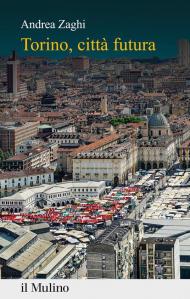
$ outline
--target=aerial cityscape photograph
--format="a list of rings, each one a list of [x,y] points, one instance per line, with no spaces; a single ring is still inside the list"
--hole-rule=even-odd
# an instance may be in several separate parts
[[[190,67],[190,41],[182,38],[176,44],[178,54],[176,58],[160,59],[156,57],[145,59],[112,58],[104,59],[91,58],[84,56],[68,57],[61,59],[32,56],[19,57],[14,49],[8,57],[0,56],[0,275],[1,279],[168,279],[190,279]]]

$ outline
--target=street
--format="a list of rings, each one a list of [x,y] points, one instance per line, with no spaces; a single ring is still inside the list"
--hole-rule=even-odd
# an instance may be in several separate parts
[[[87,275],[86,270],[87,272],[86,267],[86,260],[85,260],[79,269],[75,270],[77,271],[71,275],[70,279],[81,279],[86,277]]]

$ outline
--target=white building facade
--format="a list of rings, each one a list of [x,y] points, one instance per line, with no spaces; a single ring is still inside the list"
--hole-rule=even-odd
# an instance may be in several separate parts
[[[7,197],[0,198],[0,213],[5,211],[10,213],[17,212],[25,212],[32,211],[36,206],[45,207],[43,206],[52,207],[59,207],[63,206],[67,204],[73,204],[76,200],[90,198],[100,197],[104,194],[106,187],[105,182],[74,182],[62,183],[50,185],[43,185],[22,190],[11,196]]]
[[[34,169],[27,171],[5,172],[0,173],[0,197],[2,197],[10,195],[24,188],[44,184],[49,184],[54,183],[54,171],[51,169],[46,169],[42,168],[40,169]]]

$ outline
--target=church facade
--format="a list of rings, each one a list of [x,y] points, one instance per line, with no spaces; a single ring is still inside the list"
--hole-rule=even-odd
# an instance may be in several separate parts
[[[157,101],[154,107],[154,112],[149,116],[147,120],[148,124],[146,128],[143,132],[142,137],[138,142],[138,163],[139,169],[147,169],[145,170],[163,168],[169,169],[175,161],[177,157],[175,142],[170,129],[170,126],[165,116],[161,112],[161,107],[159,101]]]

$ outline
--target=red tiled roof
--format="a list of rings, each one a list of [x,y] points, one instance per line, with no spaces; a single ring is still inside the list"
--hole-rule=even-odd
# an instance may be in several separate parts
[[[49,150],[45,147],[41,146],[42,147],[38,147],[31,150],[30,152],[26,153],[17,154],[12,157],[11,157],[6,160],[11,161],[16,161],[20,160],[18,161],[24,160],[31,156],[32,158],[32,156],[42,152],[45,151]]]
[[[116,140],[120,137],[120,135],[115,133],[113,134],[112,134],[101,139],[88,145],[84,145],[74,150],[73,150],[72,154],[74,155],[79,153],[81,152],[85,152],[95,150],[99,148]]]
[[[7,159],[7,161],[19,161],[17,160],[21,161],[24,160],[29,156],[26,154],[22,153],[20,154],[14,155],[14,156]]]
[[[50,112],[41,112],[41,117],[58,117],[63,116],[63,112],[56,112],[52,111]]]

